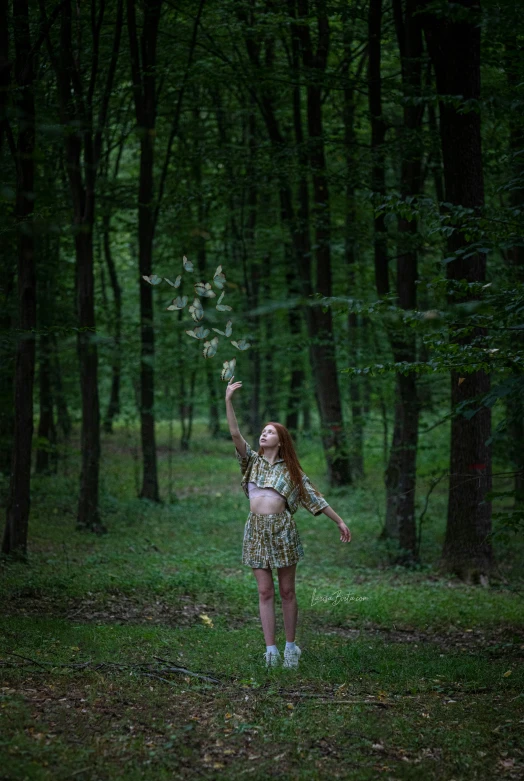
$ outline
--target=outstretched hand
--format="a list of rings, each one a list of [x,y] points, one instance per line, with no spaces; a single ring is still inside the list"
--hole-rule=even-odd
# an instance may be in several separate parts
[[[226,391],[225,396],[226,401],[231,399],[235,391],[241,387],[242,387],[242,382],[240,381],[233,383],[234,375],[229,382],[226,387]]]
[[[341,533],[340,540],[340,541],[344,542],[348,542],[351,541],[351,533],[349,529],[346,525],[346,524],[342,522],[338,524],[338,527]]]

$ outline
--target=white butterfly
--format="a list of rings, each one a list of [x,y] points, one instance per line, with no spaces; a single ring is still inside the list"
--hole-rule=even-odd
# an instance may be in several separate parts
[[[217,351],[218,345],[218,337],[214,337],[209,341],[204,342],[204,347],[203,352],[204,358],[209,358],[215,355]]]
[[[174,287],[177,288],[181,285],[180,284],[182,277],[181,275],[178,275],[175,280],[175,282],[173,282],[167,278],[164,278],[164,280]]]
[[[186,333],[192,337],[200,340],[206,338],[209,333],[209,329],[205,329],[202,325],[192,330],[186,330]]]
[[[183,256],[183,265],[185,270],[189,272],[193,272],[194,268],[193,264],[191,261],[187,260],[187,256]]]
[[[232,341],[230,342],[233,346],[242,351],[248,349],[251,345],[244,339],[242,339],[237,342],[238,341]]]
[[[143,279],[152,285],[157,285],[161,283],[162,279],[162,278],[154,274],[149,276],[143,275]]]
[[[199,282],[194,285],[195,293],[200,296],[209,298],[217,296],[216,294],[212,289],[210,283]]]
[[[222,272],[222,267],[223,266],[219,265],[216,270],[213,279],[215,286],[220,289],[223,289],[226,281],[225,275]]]
[[[212,330],[221,335],[228,337],[231,335],[232,331],[232,320],[229,320],[226,325],[225,330],[225,332],[222,331],[216,328],[212,328]]]
[[[223,304],[221,304],[221,302],[225,294],[225,291],[223,291],[220,296],[217,303],[216,308],[219,311],[229,311],[233,308],[231,306]]]
[[[171,305],[167,307],[167,310],[173,311],[174,310],[179,310],[183,309],[186,305],[188,300],[187,295],[182,297],[178,297],[172,301]]]
[[[189,312],[194,321],[198,322],[203,319],[204,313],[202,305],[199,299],[195,298],[192,304],[189,308]]]
[[[235,369],[236,362],[236,358],[234,358],[230,361],[226,361],[223,363],[223,367],[221,374],[221,379],[225,381],[229,381],[233,377]]]

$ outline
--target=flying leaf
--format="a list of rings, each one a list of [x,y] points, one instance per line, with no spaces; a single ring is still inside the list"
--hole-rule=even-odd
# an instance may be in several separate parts
[[[458,380],[458,384],[459,386],[465,381],[465,377],[460,377]]]
[[[152,285],[157,285],[161,283],[162,279],[162,278],[154,274],[149,276],[144,276],[143,274],[143,279]]]
[[[186,306],[188,299],[187,295],[182,297],[178,297],[173,300],[171,305],[167,307],[167,310],[173,311],[174,310],[181,310]]]
[[[207,298],[215,297],[216,293],[212,289],[210,283],[199,282],[194,285],[195,293],[199,296]]]
[[[165,281],[172,286],[176,288],[177,288],[181,285],[180,284],[182,277],[181,275],[178,275],[175,280],[175,282],[173,282],[167,278],[164,278]]]
[[[194,267],[192,262],[188,260],[186,256],[183,256],[183,262],[184,270],[185,270],[189,272],[193,272],[194,271]]]
[[[199,299],[195,298],[192,304],[189,308],[189,312],[194,321],[198,322],[203,319],[204,313],[202,305]]]
[[[222,272],[222,267],[223,266],[219,265],[216,270],[213,279],[215,286],[220,289],[223,289],[226,281],[225,275]]]
[[[218,343],[219,341],[217,336],[208,341],[205,342],[203,352],[204,358],[209,358],[215,355],[217,351]]]
[[[213,328],[212,330],[228,338],[231,334],[232,332],[232,320],[229,320],[226,325],[225,332],[222,331],[216,328]]]
[[[231,341],[231,344],[239,350],[243,351],[248,349],[251,345],[244,339],[242,339],[237,342],[238,341]]]
[[[230,361],[226,361],[223,363],[223,367],[221,374],[221,379],[224,381],[229,381],[233,377],[235,369],[236,362],[236,358],[234,358]]]
[[[186,330],[186,333],[194,338],[201,340],[206,338],[209,333],[209,329],[205,329],[202,325],[192,330]]]
[[[232,307],[224,304],[220,304],[225,294],[224,290],[220,296],[217,303],[216,308],[219,311],[229,311],[233,308]]]

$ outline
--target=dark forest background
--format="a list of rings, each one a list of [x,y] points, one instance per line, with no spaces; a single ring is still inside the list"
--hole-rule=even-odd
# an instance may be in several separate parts
[[[352,2],[244,0],[90,0],[0,2],[1,307],[0,414],[0,486],[6,508],[3,553],[25,559],[28,549],[32,475],[60,475],[78,431],[81,470],[75,502],[77,528],[102,534],[111,522],[100,509],[101,437],[117,437],[123,429],[140,429],[140,498],[156,502],[167,500],[159,480],[156,425],[175,420],[181,439],[174,445],[192,457],[194,422],[204,419],[211,439],[227,438],[221,363],[235,356],[243,390],[234,397],[242,432],[254,444],[266,420],[279,420],[291,430],[301,451],[322,449],[328,485],[349,491],[367,474],[366,447],[371,427],[381,446],[375,491],[385,497],[380,537],[397,543],[396,562],[411,567],[420,561],[418,522],[436,488],[447,490],[447,521],[440,566],[469,582],[488,584],[495,563],[496,540],[522,530],[524,503],[523,333],[524,283],[524,72],[522,15],[513,1],[356,0]],[[185,313],[165,311],[177,293],[193,296],[186,275],[179,290],[143,281],[152,274],[173,279],[182,272],[183,254],[195,264],[195,280],[210,281],[221,263],[234,324],[253,346],[243,353],[221,346],[215,357],[203,360],[200,345],[185,335],[192,322]],[[416,457],[433,446],[436,455],[421,492]],[[450,437],[438,437],[441,425],[449,426]]]

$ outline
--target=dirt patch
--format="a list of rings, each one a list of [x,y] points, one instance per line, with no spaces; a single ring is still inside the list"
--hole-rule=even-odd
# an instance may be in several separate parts
[[[162,599],[146,599],[131,595],[102,593],[104,594],[89,594],[85,597],[79,598],[20,596],[3,605],[2,616],[50,616],[71,620],[77,623],[106,623],[115,625],[128,624],[152,624],[176,627],[185,627],[206,622],[205,615],[211,620],[220,617],[225,617],[230,628],[239,628],[256,619],[250,616],[239,616],[203,603],[197,602],[189,595],[177,595],[172,602]]]
[[[516,658],[524,658],[524,629],[520,627],[509,626],[495,627],[488,629],[463,629],[453,626],[444,631],[424,631],[413,628],[401,628],[391,629],[383,627],[367,621],[361,628],[350,628],[314,623],[310,621],[307,627],[313,631],[318,631],[325,635],[335,635],[353,640],[371,637],[380,638],[386,642],[419,644],[426,643],[436,644],[443,650],[454,651],[461,650],[477,652],[488,650],[491,658],[514,656]]]

